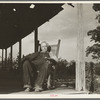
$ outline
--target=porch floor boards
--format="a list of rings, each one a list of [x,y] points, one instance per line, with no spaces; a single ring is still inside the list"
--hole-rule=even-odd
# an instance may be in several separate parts
[[[35,91],[29,92],[23,91],[11,93],[14,94],[44,94],[55,95],[59,94],[64,95],[68,95],[81,94],[88,94],[84,91],[76,91],[75,89],[64,87],[60,87],[52,90],[48,90],[40,92],[33,92]]]

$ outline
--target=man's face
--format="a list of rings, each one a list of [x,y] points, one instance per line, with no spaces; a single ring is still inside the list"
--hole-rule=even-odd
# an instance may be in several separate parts
[[[47,47],[46,43],[42,43],[41,46],[41,48],[42,52],[46,52],[47,51]]]

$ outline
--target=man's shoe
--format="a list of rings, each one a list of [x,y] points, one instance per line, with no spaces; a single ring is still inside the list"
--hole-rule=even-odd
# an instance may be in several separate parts
[[[41,88],[35,88],[35,92],[40,92],[44,90]]]
[[[29,88],[27,88],[23,91],[28,92],[30,92],[31,89]]]

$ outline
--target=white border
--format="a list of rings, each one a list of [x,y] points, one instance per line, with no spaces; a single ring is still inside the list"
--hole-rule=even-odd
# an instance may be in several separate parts
[[[58,98],[56,99],[63,98],[61,99],[72,98],[73,99],[78,98],[82,99],[83,97],[84,99],[91,98],[100,98],[100,95],[98,94],[85,94],[81,95],[83,94],[76,95],[78,94],[74,95],[66,95],[68,94],[64,95],[61,95],[61,94],[56,97],[52,97],[48,94],[15,94],[17,95],[13,94],[15,95],[11,94],[3,94],[1,95],[0,96],[0,100],[1,98],[10,99],[10,98],[17,99],[46,99],[47,98],[54,99]]]
[[[58,99],[62,98],[63,99],[70,98],[74,99],[75,98],[100,98],[100,94],[73,94],[75,95],[70,94],[70,95],[67,93],[63,95],[61,94],[57,94],[57,96],[55,97],[51,97],[50,93],[48,94],[40,94],[42,93],[38,94],[31,94],[33,93],[29,94],[24,93],[26,94],[19,94],[15,93],[17,94],[0,94],[0,99],[48,99],[46,98],[54,99]],[[0,1],[0,3],[83,3],[87,4],[94,3],[100,3],[100,1]]]
[[[94,3],[100,3],[100,1],[0,1],[0,3],[87,3],[85,4]]]

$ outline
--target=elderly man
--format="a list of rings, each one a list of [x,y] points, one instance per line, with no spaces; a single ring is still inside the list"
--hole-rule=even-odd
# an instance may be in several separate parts
[[[36,53],[31,54],[25,57],[23,61],[23,79],[25,91],[30,91],[34,86],[35,91],[38,92],[42,91],[43,89],[42,87],[45,80],[46,80],[47,76],[47,74],[48,68],[50,64],[47,59],[50,58],[54,59],[56,62],[57,60],[56,56],[55,56],[51,54],[53,53],[47,52],[51,50],[48,50],[49,44],[44,41],[43,43],[42,41],[40,48],[41,46],[41,51]]]

